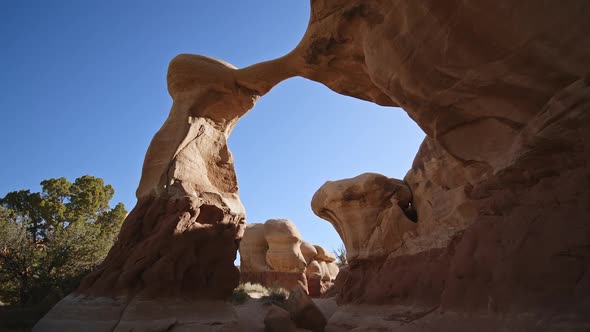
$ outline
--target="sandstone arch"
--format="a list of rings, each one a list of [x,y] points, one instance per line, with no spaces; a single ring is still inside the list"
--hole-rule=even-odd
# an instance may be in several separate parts
[[[308,30],[298,46],[284,57],[238,70],[220,61],[198,56],[182,55],[172,61],[168,75],[169,89],[174,101],[170,116],[149,147],[138,192],[138,205],[127,218],[120,239],[103,265],[86,279],[77,293],[61,301],[37,328],[61,326],[73,321],[97,327],[96,317],[105,310],[100,297],[117,295],[102,330],[136,324],[153,319],[132,310],[155,304],[149,299],[187,294],[194,298],[223,298],[237,282],[237,272],[230,266],[243,230],[244,211],[238,197],[232,157],[225,142],[237,120],[253,106],[254,101],[283,79],[297,75],[318,81],[337,92],[383,105],[402,107],[428,135],[405,179],[413,195],[412,204],[419,216],[412,238],[393,251],[383,250],[378,259],[359,259],[351,265],[343,284],[342,301],[434,305],[450,311],[514,314],[525,311],[538,314],[521,326],[558,326],[588,323],[590,303],[589,199],[590,177],[590,80],[587,72],[590,54],[588,3],[582,0],[564,2],[512,1],[404,1],[314,0]],[[515,327],[507,320],[490,328]]]

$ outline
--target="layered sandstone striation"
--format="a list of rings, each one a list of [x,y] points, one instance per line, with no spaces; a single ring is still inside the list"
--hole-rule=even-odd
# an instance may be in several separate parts
[[[241,282],[259,283],[268,287],[280,287],[289,290],[302,286],[312,296],[320,296],[332,287],[339,270],[335,263],[335,257],[321,247],[302,240],[301,236],[294,223],[286,219],[271,219],[263,223],[247,224],[239,249],[241,262],[240,267],[240,278]]]

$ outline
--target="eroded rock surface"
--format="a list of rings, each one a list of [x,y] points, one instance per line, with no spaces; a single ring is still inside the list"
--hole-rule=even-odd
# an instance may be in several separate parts
[[[267,65],[259,65],[246,75],[240,74],[241,81],[250,78],[250,89],[237,83],[238,70],[225,62],[197,55],[178,55],[170,64],[168,72],[168,88],[173,100],[173,105],[167,120],[153,138],[146,154],[140,183],[137,190],[138,203],[126,219],[116,243],[103,263],[82,281],[80,288],[71,296],[56,305],[48,315],[38,323],[35,330],[73,330],[73,326],[94,326],[96,331],[144,329],[151,323],[154,331],[180,329],[185,309],[187,315],[199,314],[191,306],[192,301],[226,299],[238,283],[240,274],[233,263],[245,225],[245,212],[239,197],[232,155],[227,146],[227,139],[238,119],[252,107],[259,96],[265,92],[266,83],[255,77],[267,69]],[[174,302],[175,311],[159,311],[155,309],[158,302]],[[99,312],[119,310],[112,318],[114,322],[105,325]],[[262,76],[276,83],[285,77],[275,72]],[[100,306],[112,306],[113,301],[118,304],[111,309]],[[77,314],[89,310],[97,314]],[[159,327],[161,321],[171,324]],[[232,325],[230,318],[225,325]],[[136,318],[128,320],[129,314]]]
[[[266,253],[268,250],[269,246],[265,236],[264,224],[260,223],[255,223],[246,225],[245,231],[239,247],[240,257],[240,271],[246,271],[255,273],[267,271],[268,269],[266,262]]]
[[[342,275],[341,302],[387,303],[408,305],[437,306],[447,312],[483,312],[491,316],[530,313],[529,321],[517,329],[524,331],[549,326],[549,317],[563,319],[564,327],[582,329],[590,316],[590,280],[587,267],[590,263],[590,200],[588,188],[590,181],[590,96],[587,64],[590,56],[588,5],[585,1],[541,4],[533,1],[426,2],[397,1],[383,2],[340,1],[316,1],[308,30],[297,49],[307,65],[301,75],[321,82],[339,92],[385,105],[400,105],[428,134],[404,180],[412,195],[411,202],[417,222],[413,229],[385,236],[386,242],[371,240],[372,234],[381,232],[373,217],[381,212],[354,208],[335,185],[353,180],[334,181],[321,188],[314,199],[314,212],[335,225],[347,245],[351,260],[348,273]],[[346,229],[360,228],[352,239]],[[359,250],[372,242],[375,250]],[[370,197],[376,190],[359,190]]]
[[[119,240],[103,264],[85,279],[77,293],[56,307],[40,324],[60,324],[60,320],[92,322],[99,314],[87,316],[74,309],[66,319],[67,306],[103,312],[99,298],[108,297],[125,313],[134,311],[134,297],[153,299],[164,297],[223,298],[237,284],[238,274],[232,263],[243,228],[244,211],[237,195],[237,182],[226,140],[237,120],[252,107],[254,101],[284,78],[298,75],[323,83],[337,92],[388,106],[401,106],[428,135],[403,182],[373,175],[329,183],[314,197],[314,212],[333,223],[347,245],[352,262],[340,281],[342,302],[368,302],[435,307],[447,312],[485,312],[500,330],[508,316],[527,313],[527,324],[518,326],[518,331],[539,330],[551,324],[573,330],[587,326],[590,315],[590,165],[590,82],[588,65],[590,57],[590,4],[584,0],[541,2],[532,0],[432,1],[406,1],[312,0],[310,23],[306,33],[297,47],[284,57],[238,70],[223,62],[199,56],[181,55],[171,62],[168,78],[169,89],[174,101],[170,116],[149,147],[138,192],[138,203],[125,222]],[[116,313],[104,316],[118,324]],[[261,262],[253,259],[251,266],[261,268]],[[277,262],[264,259],[267,266]]]
[[[395,250],[401,246],[405,236],[412,236],[417,224],[406,217],[404,210],[409,208],[412,196],[409,187],[401,180],[391,179],[379,174],[367,173],[354,178],[326,183],[317,191],[312,200],[312,209],[319,216],[331,222],[343,240],[347,250],[347,255],[349,260],[380,258]]]

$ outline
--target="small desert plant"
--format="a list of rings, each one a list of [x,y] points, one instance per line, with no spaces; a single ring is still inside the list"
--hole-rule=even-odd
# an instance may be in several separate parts
[[[230,302],[234,304],[242,304],[252,297],[250,294],[256,294],[267,295],[270,293],[269,289],[260,284],[247,282],[246,283],[242,283],[237,286],[234,290],[230,298]]]
[[[230,298],[230,302],[233,304],[242,304],[246,302],[250,297],[247,292],[243,289],[240,289],[239,287],[235,289],[234,290]]]
[[[341,243],[337,248],[332,251],[336,257],[336,264],[340,267],[347,265],[348,265],[347,256],[347,251],[345,246]]]
[[[268,290],[268,295],[263,296],[261,299],[265,305],[271,305],[273,304],[283,308],[285,308],[287,299],[289,295],[289,292],[283,288],[277,287],[273,287]]]
[[[254,283],[246,282],[239,285],[238,285],[237,289],[243,290],[244,291],[249,294],[252,293],[268,294],[269,293],[269,289],[260,284],[256,283]]]

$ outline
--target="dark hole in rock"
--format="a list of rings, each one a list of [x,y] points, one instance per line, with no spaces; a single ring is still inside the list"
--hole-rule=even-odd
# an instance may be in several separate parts
[[[413,206],[411,202],[405,207],[402,207],[402,209],[407,218],[413,222],[416,223],[418,222],[418,215],[416,210]]]
[[[224,216],[223,210],[215,206],[211,205],[203,205],[200,207],[200,211],[196,221],[202,224],[216,224],[222,221]]]

